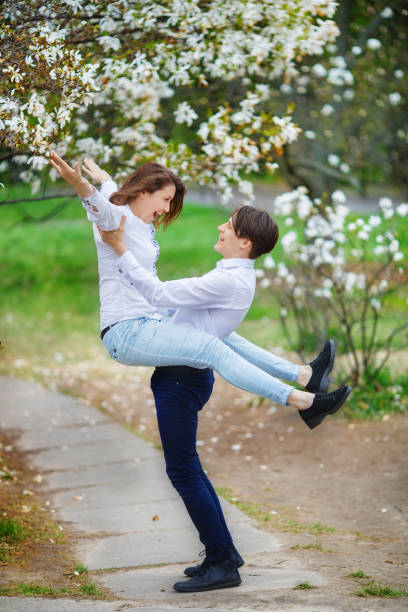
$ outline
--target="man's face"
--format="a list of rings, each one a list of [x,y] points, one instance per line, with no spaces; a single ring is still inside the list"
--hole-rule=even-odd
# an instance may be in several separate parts
[[[235,232],[233,224],[233,219],[232,217],[226,222],[218,227],[219,234],[219,238],[217,242],[214,246],[214,249],[220,253],[226,258],[239,257],[248,257],[242,250],[243,239],[238,237]]]

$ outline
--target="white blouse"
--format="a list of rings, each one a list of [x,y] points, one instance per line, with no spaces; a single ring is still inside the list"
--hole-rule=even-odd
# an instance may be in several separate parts
[[[112,248],[102,241],[97,226],[104,230],[111,230],[119,227],[122,215],[126,215],[125,234],[125,240],[128,248],[137,254],[139,263],[150,273],[156,275],[155,263],[159,255],[159,246],[155,239],[155,231],[153,225],[144,223],[140,218],[133,214],[128,205],[118,206],[111,203],[107,198],[118,189],[115,181],[107,181],[102,184],[101,192],[96,191],[90,196],[82,200],[88,218],[93,224],[94,237],[97,251],[101,308],[100,313],[100,325],[101,329],[120,321],[137,318],[145,316],[159,319],[168,314],[168,309],[158,309],[149,304],[145,298],[119,273],[117,268],[118,258]]]

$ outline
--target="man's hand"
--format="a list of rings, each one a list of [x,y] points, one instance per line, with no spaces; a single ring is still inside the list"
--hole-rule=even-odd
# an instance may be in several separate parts
[[[79,162],[75,163],[73,168],[67,164],[55,151],[51,151],[51,156],[50,163],[64,180],[75,188],[80,198],[84,198],[88,197],[93,193],[93,189],[87,179],[82,176]]]
[[[110,175],[105,171],[98,166],[93,160],[89,158],[85,158],[83,161],[83,166],[84,170],[92,180],[96,183],[102,184],[103,182],[111,179]]]
[[[126,216],[122,216],[120,225],[118,229],[110,231],[105,231],[98,228],[100,234],[103,241],[109,245],[114,249],[118,256],[122,256],[127,250],[127,248],[124,239],[124,228],[126,220]]]

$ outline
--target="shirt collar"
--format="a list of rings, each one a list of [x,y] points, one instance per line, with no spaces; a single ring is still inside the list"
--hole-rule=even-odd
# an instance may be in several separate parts
[[[254,268],[254,260],[247,258],[228,258],[226,259],[222,259],[217,262],[216,267],[219,268],[225,269],[239,267],[250,268]]]

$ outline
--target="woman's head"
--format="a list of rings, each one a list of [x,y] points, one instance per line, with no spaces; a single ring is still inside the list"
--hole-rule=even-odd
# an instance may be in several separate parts
[[[186,189],[184,184],[179,177],[164,166],[155,162],[147,162],[141,166],[129,176],[119,190],[109,198],[112,203],[118,205],[130,205],[134,213],[147,223],[153,222],[157,227],[162,223],[165,229],[181,212]]]

